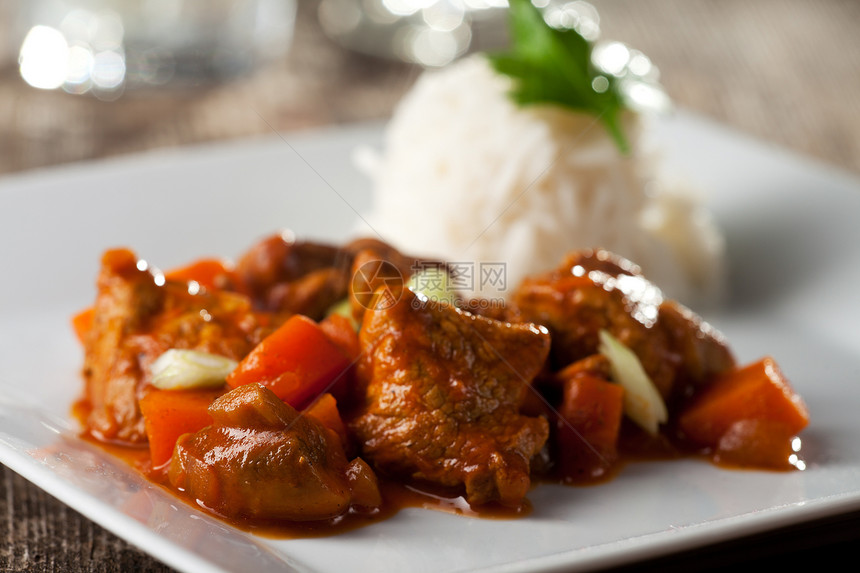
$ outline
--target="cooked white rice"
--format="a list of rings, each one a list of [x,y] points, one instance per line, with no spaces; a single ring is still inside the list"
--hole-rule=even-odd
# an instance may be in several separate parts
[[[642,149],[643,119],[630,112],[625,119],[625,130],[635,152],[623,158],[601,124],[593,116],[571,112],[556,107],[518,108],[508,99],[509,80],[495,73],[482,56],[472,56],[441,70],[426,72],[401,102],[387,128],[382,155],[362,159],[373,183],[373,210],[367,220],[375,232],[404,251],[475,265],[474,296],[499,296],[511,291],[525,275],[555,268],[567,252],[582,247],[603,247],[630,259],[669,296],[694,304],[715,301],[723,285],[723,238],[695,196],[658,178],[653,157]],[[480,281],[478,263],[506,263],[506,286],[500,289]]]

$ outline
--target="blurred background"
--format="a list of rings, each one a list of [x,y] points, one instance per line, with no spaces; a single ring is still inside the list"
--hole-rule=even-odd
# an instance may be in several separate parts
[[[384,120],[421,72],[474,49],[490,49],[504,42],[503,0],[95,0],[0,0],[0,174],[102,157],[270,133],[367,120]],[[662,82],[677,104],[753,135],[860,173],[860,3],[850,0],[595,0],[603,38],[619,40],[645,53],[660,70]]]
[[[442,66],[470,51],[497,47],[505,42],[504,0],[0,0],[0,177],[39,168],[190,145],[366,121],[384,121],[424,69]],[[860,1],[842,0],[592,0],[599,13],[602,38],[618,40],[644,52],[661,72],[661,81],[676,104],[748,134],[860,175]],[[0,570],[121,571],[162,571],[162,566],[4,468],[0,485],[0,533],[6,542],[0,548]]]

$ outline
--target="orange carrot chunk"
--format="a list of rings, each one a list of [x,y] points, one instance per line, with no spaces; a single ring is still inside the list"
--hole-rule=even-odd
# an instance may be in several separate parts
[[[282,400],[297,409],[302,409],[317,397],[328,390],[331,385],[347,373],[351,362],[343,350],[329,338],[316,322],[304,315],[294,315],[256,346],[227,378],[227,384],[233,388],[250,383],[258,383],[269,388]]]
[[[347,434],[346,427],[338,411],[336,399],[329,393],[325,393],[303,411],[308,415],[316,419],[329,429],[334,431],[341,439],[342,444],[347,444]]]
[[[787,470],[796,467],[799,453],[794,450],[792,437],[797,434],[780,422],[765,420],[750,419],[736,422],[722,435],[713,451],[713,458],[716,463],[729,466],[761,468],[779,470]]]
[[[95,311],[94,307],[90,307],[79,312],[72,317],[72,326],[78,340],[82,345],[86,343],[86,338],[93,325],[94,315]]]
[[[208,290],[218,289],[223,287],[230,282],[231,276],[231,270],[227,267],[223,261],[216,259],[200,259],[186,266],[170,270],[165,273],[165,278],[169,280],[186,282],[195,281],[202,287]]]
[[[359,356],[361,351],[358,333],[353,326],[349,318],[339,314],[332,314],[323,319],[319,324],[322,329],[347,355],[352,360],[356,360]]]
[[[780,428],[779,433],[791,437],[807,426],[809,419],[807,408],[798,394],[794,392],[773,358],[767,357],[754,363],[716,376],[712,381],[679,416],[679,427],[688,438],[698,445],[710,447],[716,446],[727,431],[738,422],[745,420],[755,420],[773,422],[767,427]],[[757,439],[763,440],[760,434]]]
[[[586,481],[603,476],[617,459],[617,445],[623,411],[624,388],[593,375],[581,373],[564,381],[564,392],[557,422],[560,471],[566,481]]]
[[[152,389],[141,398],[139,402],[144,421],[153,467],[159,467],[171,459],[176,441],[182,434],[196,432],[212,423],[208,410],[209,405],[219,396],[224,393],[224,389],[188,390],[177,391]]]
[[[358,334],[349,318],[338,314],[331,314],[319,323],[320,327],[336,345],[340,347],[348,357],[351,365],[345,373],[337,379],[329,390],[339,402],[345,403],[352,399],[351,390],[353,388],[354,370],[353,366],[357,361],[361,353],[360,344]]]

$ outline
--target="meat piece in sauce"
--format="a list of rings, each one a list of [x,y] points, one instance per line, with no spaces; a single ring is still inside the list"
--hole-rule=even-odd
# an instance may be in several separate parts
[[[599,331],[604,328],[633,351],[664,398],[676,397],[687,392],[690,386],[700,384],[712,374],[728,370],[734,365],[734,360],[721,335],[698,317],[674,301],[664,300],[659,289],[643,277],[636,265],[605,250],[584,250],[570,254],[556,270],[526,278],[513,295],[508,315],[511,320],[533,322],[547,326],[552,335],[551,363],[556,370],[596,353],[599,345]]]
[[[328,309],[351,294],[350,287],[357,269],[356,263],[363,264],[370,261],[383,261],[389,264],[406,279],[415,260],[402,254],[387,243],[371,238],[358,239],[339,247],[314,242],[294,240],[290,234],[275,234],[260,241],[241,256],[236,265],[237,288],[251,297],[257,308],[273,312],[292,314],[296,313],[303,314],[317,320],[322,319]]]
[[[94,437],[106,441],[141,443],[147,441],[137,399],[149,381],[148,367],[157,357],[170,348],[193,349],[224,356],[236,360],[243,358],[268,332],[251,310],[249,299],[241,295],[219,291],[203,291],[191,295],[187,283],[168,281],[159,286],[151,272],[140,266],[134,253],[123,248],[105,252],[97,282],[98,292],[94,310],[93,324],[85,342],[85,360],[84,364],[85,394],[90,410],[86,421],[87,429]]]
[[[311,416],[303,415],[279,399],[269,390],[257,384],[248,384],[237,388],[217,399],[209,408],[214,424],[194,434],[184,434],[178,441],[168,472],[171,484],[201,502],[208,508],[228,517],[261,520],[311,521],[334,518],[356,505],[365,510],[378,506],[381,500],[375,475],[360,458],[348,463],[339,437]]]
[[[737,365],[723,335],[700,317],[676,301],[667,300],[660,305],[658,326],[665,331],[672,347],[680,355],[680,364],[675,385],[675,394],[678,399],[685,399],[697,388],[708,382],[714,375],[727,372]]]
[[[357,255],[363,251],[371,251],[380,259],[390,263],[399,270],[405,279],[410,275],[414,266],[418,263],[424,260],[411,256],[405,255],[391,245],[377,239],[369,238],[361,238],[351,241],[345,245],[344,250],[353,257],[357,257]]]
[[[239,290],[251,297],[256,307],[268,311],[290,314],[299,313],[319,320],[328,308],[346,296],[351,260],[351,255],[333,246],[313,242],[297,241],[285,234],[276,234],[261,240],[242,255],[237,262],[235,272]]]
[[[501,323],[421,299],[407,289],[393,306],[366,311],[360,334],[364,359],[358,364],[358,376],[366,393],[350,423],[365,456],[378,470],[448,486],[465,487],[466,499],[474,505],[497,500],[512,507],[521,503],[530,486],[530,461],[541,449],[549,434],[547,419],[522,415],[520,409],[531,382],[544,363],[551,344],[546,330],[534,325]]]

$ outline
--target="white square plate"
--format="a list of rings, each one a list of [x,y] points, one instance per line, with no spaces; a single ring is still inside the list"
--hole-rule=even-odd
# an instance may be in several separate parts
[[[808,404],[813,422],[803,434],[807,471],[787,473],[728,471],[693,460],[629,465],[614,481],[598,487],[576,488],[541,485],[530,494],[533,514],[518,520],[482,520],[417,509],[404,511],[389,520],[336,537],[298,540],[267,540],[234,529],[182,503],[76,437],[68,409],[83,387],[78,375],[83,358],[69,326],[69,316],[92,302],[100,253],[110,246],[127,246],[157,266],[167,269],[205,255],[236,256],[259,238],[286,226],[302,237],[339,241],[351,235],[358,214],[369,209],[368,182],[354,169],[350,155],[358,145],[380,144],[381,126],[369,125],[167,152],[15,175],[0,181],[0,461],[97,522],[171,566],[184,571],[304,571],[403,572],[483,570],[492,571],[545,571],[615,565],[860,508],[860,386],[856,382],[860,357],[860,182],[842,173],[751,140],[690,115],[680,114],[657,126],[668,162],[707,191],[709,204],[728,237],[731,299],[722,310],[705,316],[727,335],[742,363],[772,354]]]

